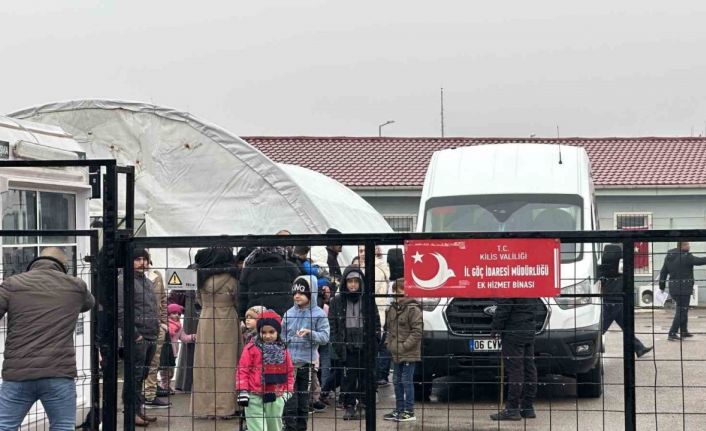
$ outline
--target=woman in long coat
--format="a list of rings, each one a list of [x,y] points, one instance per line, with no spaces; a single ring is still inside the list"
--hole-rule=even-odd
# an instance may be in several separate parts
[[[192,412],[195,417],[218,417],[225,418],[232,417],[236,412],[236,402],[233,390],[233,381],[240,350],[240,331],[236,300],[238,287],[237,276],[232,248],[210,248],[198,251],[195,259],[199,267],[197,298],[202,307],[197,332],[193,375]]]

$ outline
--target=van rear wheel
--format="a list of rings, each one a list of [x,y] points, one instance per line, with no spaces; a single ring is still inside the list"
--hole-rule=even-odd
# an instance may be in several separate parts
[[[602,394],[603,372],[600,361],[594,368],[585,373],[577,374],[577,394],[579,398],[599,398]]]

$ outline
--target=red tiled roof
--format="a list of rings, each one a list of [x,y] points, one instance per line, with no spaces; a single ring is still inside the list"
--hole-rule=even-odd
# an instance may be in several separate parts
[[[342,137],[259,137],[242,137],[276,162],[299,165],[327,175],[352,188],[377,187],[421,187],[430,158],[434,151],[463,146],[504,143],[536,143],[559,144],[585,147],[591,160],[594,180],[598,187],[627,186],[706,186],[706,138],[698,137],[565,138],[462,138]]]

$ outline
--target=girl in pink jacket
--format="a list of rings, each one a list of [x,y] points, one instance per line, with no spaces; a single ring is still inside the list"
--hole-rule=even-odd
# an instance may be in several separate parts
[[[160,361],[161,373],[162,379],[160,385],[161,389],[171,390],[170,384],[179,350],[179,342],[187,343],[191,343],[195,342],[196,338],[195,334],[186,334],[183,329],[182,325],[180,321],[180,317],[183,311],[183,307],[178,304],[169,304],[167,308],[168,314],[169,337],[165,342],[162,349]]]
[[[281,317],[273,311],[269,310],[260,314],[257,321],[257,336],[244,347],[236,373],[236,388],[238,404],[245,407],[245,414],[248,428],[253,430],[278,431],[282,430],[282,415],[285,403],[291,396],[294,386],[294,369],[290,355],[280,337],[281,327]]]

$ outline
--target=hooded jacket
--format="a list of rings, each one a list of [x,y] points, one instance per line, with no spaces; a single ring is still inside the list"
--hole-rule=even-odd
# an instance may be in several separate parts
[[[363,294],[371,292],[365,286],[365,279],[362,271],[359,267],[347,267],[342,275],[339,292],[331,301],[328,315],[330,324],[331,342],[335,358],[341,361],[345,361],[347,356],[347,347],[356,347],[351,344],[351,339],[346,326],[347,309],[349,300],[353,302],[363,300]],[[356,272],[361,284],[361,289],[359,293],[352,293],[348,291],[346,280],[348,274]],[[376,337],[379,341],[381,328],[378,307],[372,307],[372,324],[374,325]],[[364,324],[366,319],[364,315]]]
[[[622,256],[622,250],[621,246],[614,244],[607,244],[604,249],[600,265],[598,267],[597,275],[601,283],[602,293],[611,297],[604,298],[604,302],[622,302],[623,285],[623,278],[622,274],[619,270],[619,263]]]
[[[282,321],[282,334],[294,364],[304,364],[317,362],[319,358],[318,347],[329,342],[330,332],[329,322],[325,312],[317,304],[318,287],[316,277],[312,276],[301,276],[296,279],[305,279],[309,283],[311,295],[309,303],[306,307],[300,307],[296,304],[286,312]],[[302,329],[308,329],[312,331],[303,337],[298,336],[297,332]]]
[[[292,304],[291,288],[293,280],[301,274],[299,268],[293,263],[285,259],[284,255],[271,248],[257,248],[245,261],[245,265],[240,276],[238,310],[239,316],[244,316],[248,308],[257,305],[261,305],[274,311],[282,316]]]
[[[423,316],[420,304],[413,298],[404,297],[399,299],[391,304],[386,313],[387,335],[385,344],[391,355],[394,363],[407,362],[416,362],[421,361],[421,348],[423,332]]]
[[[0,319],[7,313],[7,337],[5,345],[2,379],[9,381],[22,381],[56,377],[73,378],[77,376],[73,336],[79,313],[89,311],[94,305],[95,301],[83,280],[66,274],[61,263],[52,258],[40,257],[30,264],[28,271],[6,278],[0,286]]]
[[[667,255],[660,273],[659,282],[659,288],[663,291],[666,287],[667,278],[669,278],[669,290],[671,296],[687,296],[693,294],[694,278],[694,266],[706,265],[706,257],[697,257],[688,252],[683,251],[677,248],[668,251]]]

